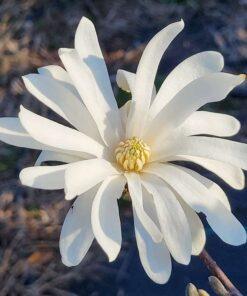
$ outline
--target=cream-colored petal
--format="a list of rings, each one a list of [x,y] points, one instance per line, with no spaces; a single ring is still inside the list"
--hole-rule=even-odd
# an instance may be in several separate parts
[[[142,177],[142,184],[153,197],[161,229],[167,246],[173,258],[178,262],[182,264],[189,264],[192,250],[191,243],[191,234],[189,225],[187,219],[181,206],[177,200],[174,194],[163,181],[153,175],[143,174]]]
[[[205,158],[201,157],[191,156],[187,156],[177,155],[168,160],[170,160],[177,161],[175,160],[182,161],[187,161],[192,162],[199,165],[212,172],[218,176],[228,184],[234,188],[240,190],[244,189],[245,183],[245,176],[242,169],[237,167],[230,164],[215,160]]]
[[[20,173],[20,180],[22,184],[31,187],[39,189],[54,190],[59,189],[63,189],[65,185],[65,181],[64,177],[65,171],[69,164],[65,164],[67,165],[49,166],[40,166],[24,168]]]
[[[197,111],[187,118],[185,121],[178,129],[182,134],[187,136],[196,135],[210,135],[220,137],[230,137],[235,135],[239,132],[241,125],[237,119],[232,116],[224,114],[210,112],[204,111]]]
[[[78,131],[68,127],[62,125],[38,115],[28,110],[21,106],[21,110],[19,114],[20,119],[22,124],[31,136],[36,140],[49,146],[70,151],[75,152],[79,155],[83,156],[94,155],[100,157],[104,156],[104,147],[93,139]]]
[[[244,78],[240,75],[235,75],[224,73],[213,73],[194,80],[186,86],[179,92],[175,96],[157,115],[151,122],[147,125],[144,138],[150,144],[160,139],[161,140],[179,126],[192,114],[205,104],[223,100],[232,89],[243,82]],[[153,133],[159,129],[160,133]]]
[[[167,77],[164,81],[150,109],[149,114],[150,119],[153,119],[162,109],[166,104],[172,100],[174,96],[188,84],[194,80],[206,75],[216,72],[220,72],[223,68],[224,64],[224,60],[223,56],[219,53],[214,51],[205,51],[194,55],[186,59],[177,66]]]
[[[21,123],[19,118],[13,117],[2,117],[4,118],[0,118],[0,140],[8,144],[20,147],[24,147],[26,148],[42,150],[43,149],[49,149],[49,146],[43,144],[37,141],[30,136],[24,128]]]
[[[28,91],[36,97],[40,101],[50,108],[74,126],[75,128],[98,141],[102,141],[100,136],[96,125],[90,114],[83,103],[80,98],[68,89],[64,83],[56,80],[46,75],[30,74],[23,77],[23,80]]]
[[[82,194],[107,178],[107,177],[115,175],[119,175],[121,172],[117,170],[115,166],[109,162],[103,159],[91,159],[89,160],[85,160],[71,164],[69,168],[66,170],[65,177],[65,184],[66,182],[65,190],[66,196],[64,197],[68,200],[72,199],[78,195]]]
[[[61,230],[59,245],[61,255],[63,264],[67,266],[74,266],[79,264],[85,256],[89,249],[93,241],[94,237],[92,229],[91,220],[91,214],[92,204],[98,185],[87,192],[77,198],[73,205],[70,209],[67,214]]]
[[[82,160],[83,159],[77,156],[60,152],[45,150],[43,150],[40,154],[35,163],[35,166],[39,166],[40,165],[44,162],[51,161],[55,161],[59,162],[68,163],[74,162]]]
[[[139,174],[128,172],[130,173],[125,173],[125,176],[127,180],[129,192],[131,197],[133,210],[134,210],[143,226],[152,238],[154,242],[160,242],[163,238],[163,236],[160,230],[156,224],[147,214],[144,209],[143,201],[142,190],[141,180]]]
[[[135,82],[135,86],[132,94],[133,98],[129,115],[126,133],[127,138],[134,136],[141,136],[144,128],[148,113],[151,101],[154,82],[159,63],[161,59],[163,54],[169,45],[173,40],[181,31],[184,26],[182,19],[180,22],[176,22],[169,25],[155,35],[147,45],[143,53],[137,69]]]
[[[175,165],[154,163],[147,165],[143,171],[155,175],[161,178],[171,186],[184,200],[191,208],[198,212],[203,212],[206,216],[208,223],[217,235],[225,242],[232,245],[240,245],[246,243],[246,232],[244,228],[232,213],[225,206],[219,198],[214,198],[206,186],[195,178],[189,173],[182,170]]]
[[[97,72],[98,58],[93,56],[89,63],[84,59],[82,60],[76,50],[72,49],[59,49],[59,55],[74,84],[80,95],[84,103],[94,120],[105,143],[109,146],[116,146],[122,136],[122,129],[117,104],[109,97],[105,97],[103,89],[105,80],[102,75],[101,71]],[[90,68],[93,64],[94,69]]]
[[[97,241],[108,256],[110,262],[115,260],[119,253],[121,248],[122,239],[121,230],[121,225],[120,220],[117,200],[121,195],[123,191],[126,180],[122,174],[118,176],[113,176],[109,177],[103,181],[97,193],[93,202],[91,217],[93,232]]]

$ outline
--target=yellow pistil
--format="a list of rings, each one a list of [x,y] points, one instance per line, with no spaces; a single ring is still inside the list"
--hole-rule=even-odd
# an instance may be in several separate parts
[[[149,146],[144,142],[140,139],[136,137],[131,137],[133,138],[128,139],[125,141],[120,142],[118,146],[115,151],[115,152],[117,163],[123,167],[125,171],[134,171],[138,172],[142,170],[143,166],[147,163],[150,157],[151,151]]]

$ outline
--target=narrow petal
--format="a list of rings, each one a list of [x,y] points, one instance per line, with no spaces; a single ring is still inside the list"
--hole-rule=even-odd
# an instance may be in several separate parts
[[[80,101],[80,97],[74,85],[73,84],[71,79],[69,75],[64,68],[61,67],[57,65],[49,65],[39,68],[38,69],[38,73],[47,77],[49,77],[54,79],[57,81],[62,82],[64,87],[68,88],[70,92],[72,92]]]
[[[24,168],[20,173],[20,180],[22,184],[31,187],[39,189],[51,190],[62,189],[65,187],[65,178],[64,176],[66,168],[70,165],[59,165],[57,166],[40,166]]]
[[[152,280],[158,284],[162,284],[166,283],[169,279],[171,274],[171,270],[172,268],[170,254],[166,245],[163,239],[160,243],[155,243],[149,233],[146,231],[138,217],[134,209],[133,213],[134,215],[135,233],[140,259],[143,267],[147,274]]]
[[[223,100],[232,89],[243,82],[244,78],[240,75],[235,75],[224,73],[213,73],[195,80],[190,83],[181,90],[157,115],[149,124],[145,133],[145,140],[150,143],[158,138],[162,139],[172,131],[179,126],[194,112],[207,103]],[[162,129],[160,128],[164,126],[163,131],[154,135],[153,131]]]
[[[182,20],[179,22],[173,23],[169,25],[155,35],[147,45],[143,53],[137,69],[135,84],[135,87],[133,91],[133,96],[134,100],[132,101],[127,128],[127,133],[126,135],[128,138],[132,136],[140,136],[142,132],[143,127],[145,123],[148,112],[150,105],[154,83],[155,78],[158,67],[163,54],[169,45],[173,40],[181,31],[185,25]]]
[[[157,150],[153,149],[154,152],[152,160],[153,161],[160,159],[171,157],[175,155],[190,156],[195,156],[214,160],[219,161],[247,170],[247,144],[236,142],[229,140],[210,137],[196,136],[194,137],[181,137],[176,141],[166,142],[163,148],[158,152]]]
[[[171,254],[176,261],[182,264],[189,264],[191,255],[191,234],[188,222],[185,215],[183,210],[172,191],[162,181],[156,177],[148,175],[142,175],[142,183],[144,186],[153,196],[161,229],[167,246]]]
[[[150,119],[153,119],[172,98],[181,90],[188,84],[194,80],[206,75],[216,72],[220,72],[223,68],[224,64],[224,58],[220,53],[212,51],[206,51],[194,55],[186,59],[177,66],[167,77],[164,81],[150,109],[149,114]]]
[[[53,147],[70,151],[79,152],[83,157],[83,153],[97,156],[101,158],[104,152],[104,147],[100,144],[94,140],[89,137],[78,131],[62,125],[38,115],[28,110],[21,106],[21,110],[19,114],[20,119],[22,124],[31,136],[36,140],[40,142]]]
[[[121,231],[121,227],[117,199],[120,198],[123,191],[126,180],[121,174],[120,176],[115,176],[109,177],[103,182],[98,191],[93,202],[91,217],[93,232],[97,241],[108,256],[110,262],[115,260],[118,255],[121,248],[122,238]]]
[[[95,79],[95,83],[98,85],[100,92],[102,92],[105,101],[111,109],[111,112],[116,112],[117,114],[118,109],[111,85],[105,61],[100,48],[95,28],[93,23],[87,18],[83,17],[80,22],[77,28],[75,36],[75,48],[79,56],[87,66],[90,71]]]
[[[133,94],[135,83],[136,74],[131,72],[120,69],[117,71],[116,80],[116,81],[119,87],[123,90],[132,94]],[[152,98],[153,101],[156,95],[156,89],[155,85],[153,85]],[[135,100],[135,96],[131,99]]]
[[[212,172],[218,176],[228,184],[235,189],[242,190],[245,186],[245,177],[244,173],[242,169],[232,165],[219,161],[204,158],[200,157],[190,156],[184,156],[178,155],[180,156],[174,156],[171,160],[187,161],[192,162],[199,165]]]
[[[179,194],[188,205],[198,212],[203,212],[206,216],[208,223],[217,235],[225,242],[232,245],[240,245],[246,243],[246,232],[244,228],[231,212],[225,206],[221,201],[221,200],[212,196],[207,187],[196,179],[190,174],[178,168],[177,166],[169,164],[160,164],[157,163],[148,165],[144,169],[145,172],[156,175],[164,180]]]
[[[62,262],[67,266],[74,266],[79,264],[85,256],[93,241],[94,237],[91,224],[91,212],[93,199],[96,192],[96,188],[93,188],[77,198],[73,205],[70,209],[66,216],[61,232],[59,245],[62,258]]]
[[[199,217],[193,209],[185,203],[181,197],[177,194],[176,195],[176,196],[183,209],[190,227],[192,243],[192,255],[199,255],[202,251],[205,245],[206,241],[206,236],[205,232],[204,227]]]
[[[128,187],[132,202],[133,209],[138,217],[143,226],[152,238],[154,242],[160,242],[163,238],[162,234],[159,229],[157,225],[155,223],[147,214],[144,209],[142,191],[141,180],[138,174],[134,173],[125,173],[125,177],[127,178]]]
[[[197,111],[187,118],[187,119],[179,128],[179,132],[187,136],[204,134],[205,135],[210,135],[220,137],[230,137],[235,135],[239,132],[241,125],[239,121],[232,116],[224,114],[210,112],[204,111]]]
[[[30,74],[23,77],[23,80],[28,91],[36,97],[40,101],[50,108],[70,123],[77,129],[99,141],[102,141],[100,136],[96,125],[90,114],[81,100],[72,92],[66,86],[63,82],[60,82],[46,75]]]
[[[65,177],[65,184],[66,182],[65,190],[66,196],[64,197],[68,200],[72,199],[78,195],[82,194],[108,177],[115,175],[119,175],[120,173],[113,164],[103,159],[91,159],[89,160],[85,160],[71,164],[69,168],[66,170]]]
[[[57,152],[45,150],[41,152],[35,163],[35,166],[39,166],[40,165],[44,162],[51,161],[55,161],[59,162],[68,163],[74,162],[82,160],[80,157],[64,153],[60,152]]]
[[[176,165],[176,167],[190,175],[196,179],[201,183],[208,189],[209,193],[212,197],[216,198],[221,201],[228,210],[231,211],[231,207],[228,199],[225,193],[220,186],[215,183],[211,180],[190,169]]]
[[[119,113],[121,120],[124,132],[125,132],[126,127],[127,123],[127,120],[130,107],[131,102],[130,100],[128,101],[119,109]]]
[[[29,135],[22,125],[19,118],[11,117],[2,117],[4,118],[0,118],[0,140],[8,144],[13,145],[19,147],[23,147],[31,149],[36,149],[40,150],[49,148],[48,146],[38,142]]]
[[[72,49],[59,49],[59,55],[69,74],[84,103],[97,125],[101,135],[107,145],[117,145],[122,135],[121,123],[119,117],[117,104],[109,97],[105,97],[103,92],[104,86],[104,78],[101,79],[100,72],[96,74],[98,57],[89,57],[90,60],[93,59],[90,63],[81,59],[76,51]],[[94,71],[90,68],[93,62],[95,68]]]

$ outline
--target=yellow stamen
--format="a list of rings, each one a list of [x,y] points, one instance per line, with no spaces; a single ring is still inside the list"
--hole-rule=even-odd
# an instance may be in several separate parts
[[[117,163],[123,167],[125,171],[134,171],[138,172],[142,170],[143,166],[147,163],[150,157],[151,151],[149,146],[144,142],[140,139],[136,137],[133,137],[123,142],[120,142],[117,148],[116,148],[115,152]]]

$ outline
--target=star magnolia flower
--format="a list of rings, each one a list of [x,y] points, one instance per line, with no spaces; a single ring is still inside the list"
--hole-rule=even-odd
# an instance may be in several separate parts
[[[183,21],[173,23],[166,27],[151,39],[143,53],[136,74],[120,70],[117,74],[117,83],[123,90],[131,92],[133,99],[119,109],[115,100],[104,60],[98,42],[94,26],[88,19],[82,18],[76,32],[74,49],[59,49],[59,55],[66,70],[61,67],[53,65],[38,69],[39,74],[31,74],[23,77],[25,85],[34,96],[68,122],[72,127],[62,125],[38,115],[22,107],[18,118],[0,118],[0,136],[2,141],[17,146],[43,150],[36,161],[35,166],[23,169],[20,174],[21,182],[25,185],[41,189],[65,189],[65,199],[70,200],[77,198],[66,216],[61,232],[60,249],[63,263],[69,267],[80,263],[95,238],[108,256],[110,261],[114,260],[120,251],[122,239],[117,201],[127,183],[132,202],[136,240],[142,264],[149,277],[157,283],[164,283],[169,279],[171,272],[171,257],[181,264],[188,264],[192,255],[198,255],[205,245],[205,233],[203,225],[197,213],[201,212],[205,214],[207,221],[216,234],[225,242],[234,245],[244,244],[246,240],[246,231],[232,213],[227,197],[221,188],[212,181],[192,170],[170,162],[176,160],[195,163],[214,173],[235,189],[242,189],[244,185],[244,175],[242,169],[247,169],[247,145],[220,138],[233,136],[240,130],[240,122],[232,116],[197,110],[205,104],[222,100],[236,86],[244,81],[244,75],[234,75],[221,72],[223,65],[223,57],[219,53],[212,51],[198,53],[182,62],[167,76],[157,94],[154,85],[155,77],[159,63],[164,52],[172,41],[184,27]],[[66,164],[50,166],[40,164],[49,161],[58,161]]]

